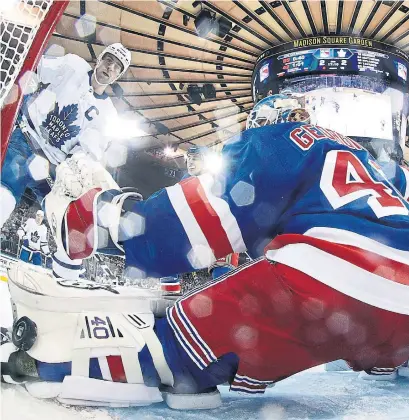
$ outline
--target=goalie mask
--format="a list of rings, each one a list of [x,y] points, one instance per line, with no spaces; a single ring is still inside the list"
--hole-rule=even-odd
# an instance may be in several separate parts
[[[303,106],[302,100],[303,99],[282,94],[278,94],[269,96],[258,102],[248,116],[246,124],[246,129],[261,127],[268,125],[290,122],[300,122],[311,123],[311,118],[309,113]]]

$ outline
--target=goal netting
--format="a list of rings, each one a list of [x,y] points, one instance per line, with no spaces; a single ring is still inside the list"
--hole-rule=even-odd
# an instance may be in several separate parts
[[[69,0],[0,0],[0,69],[1,73],[0,82],[1,135],[1,142],[2,162],[10,133],[14,124],[15,118],[19,107],[24,86],[19,81],[25,72],[35,70],[38,61],[57,22],[67,5]]]

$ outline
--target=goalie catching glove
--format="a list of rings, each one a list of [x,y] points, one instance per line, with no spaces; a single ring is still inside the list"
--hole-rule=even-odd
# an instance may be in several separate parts
[[[76,199],[86,192],[93,188],[101,188],[102,190],[115,189],[119,189],[119,187],[107,170],[98,162],[93,159],[83,152],[78,152],[73,155],[56,167],[56,181],[52,191],[55,194],[64,195],[73,199]]]
[[[70,260],[80,260],[91,257],[96,251],[113,255],[121,255],[123,251],[118,242],[118,232],[122,206],[126,198],[131,197],[135,200],[141,200],[142,196],[135,191],[123,192],[118,185],[100,163],[96,162],[83,152],[79,152],[67,159],[59,165],[56,171],[56,181],[51,191],[45,198],[45,208],[51,229],[56,241],[57,248],[64,251]]]

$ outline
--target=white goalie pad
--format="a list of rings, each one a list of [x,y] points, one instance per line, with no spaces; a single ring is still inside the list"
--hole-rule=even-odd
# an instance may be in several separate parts
[[[143,384],[117,383],[81,377],[70,376],[66,376],[63,382],[59,383],[53,382],[30,382],[24,385],[28,392],[36,398],[43,399],[49,399],[53,398],[64,404],[83,406],[99,406],[120,407],[143,406],[164,401],[158,388],[154,387],[148,387]]]
[[[15,304],[18,318],[26,316],[37,325],[37,339],[32,347],[27,353],[37,360],[49,363],[58,363],[72,361],[72,376],[89,377],[89,359],[111,356],[120,356],[128,383],[143,384],[143,379],[137,353],[146,345],[150,351],[154,364],[163,384],[173,385],[173,376],[166,362],[161,345],[153,329],[154,323],[154,315],[152,309],[158,308],[162,309],[174,302],[162,300],[160,291],[121,287],[113,288],[87,281],[71,281],[65,280],[57,281],[40,267],[19,262],[9,271],[9,285],[11,297]]]

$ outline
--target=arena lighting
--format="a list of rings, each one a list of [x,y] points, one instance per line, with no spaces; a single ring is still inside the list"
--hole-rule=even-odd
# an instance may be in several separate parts
[[[172,155],[173,151],[171,147],[168,146],[164,148],[164,155],[169,157],[170,156]]]
[[[104,134],[109,137],[116,139],[131,139],[137,137],[149,136],[149,134],[140,128],[138,119],[126,118],[118,116],[112,118],[106,122],[104,129]]]
[[[202,101],[202,98],[201,93],[203,92],[201,87],[200,87],[197,85],[189,85],[187,88],[187,92],[192,102],[197,105],[201,105]]]
[[[192,102],[197,105],[201,105],[203,98],[206,99],[211,99],[216,97],[216,91],[215,87],[211,84],[206,84],[201,87],[195,84],[190,84],[187,89],[187,92]]]
[[[183,17],[183,22],[184,26],[187,26],[190,19],[190,17],[184,14]]]
[[[224,38],[232,28],[232,22],[228,19],[221,16],[216,19],[216,13],[211,11],[207,9],[202,9],[196,17],[195,16],[194,22],[197,34],[201,37],[205,38],[212,32],[221,38]]]
[[[197,33],[199,37],[206,38],[210,33],[214,29],[216,29],[216,14],[207,9],[202,9],[199,14],[195,17],[194,22],[195,28]]]
[[[214,152],[208,152],[204,158],[204,162],[205,170],[213,174],[218,174],[222,172],[225,166],[225,163],[223,159],[222,155]]]
[[[215,33],[218,37],[223,38],[228,34],[232,27],[232,22],[224,17],[221,16],[217,19],[216,24],[216,28]]]
[[[204,84],[202,90],[203,90],[203,94],[205,98],[205,99],[209,99],[217,97],[216,96],[216,90],[213,84]]]
[[[167,145],[164,149],[164,155],[167,157],[171,157],[175,155],[177,151],[177,146],[172,146],[174,147],[168,146]]]

